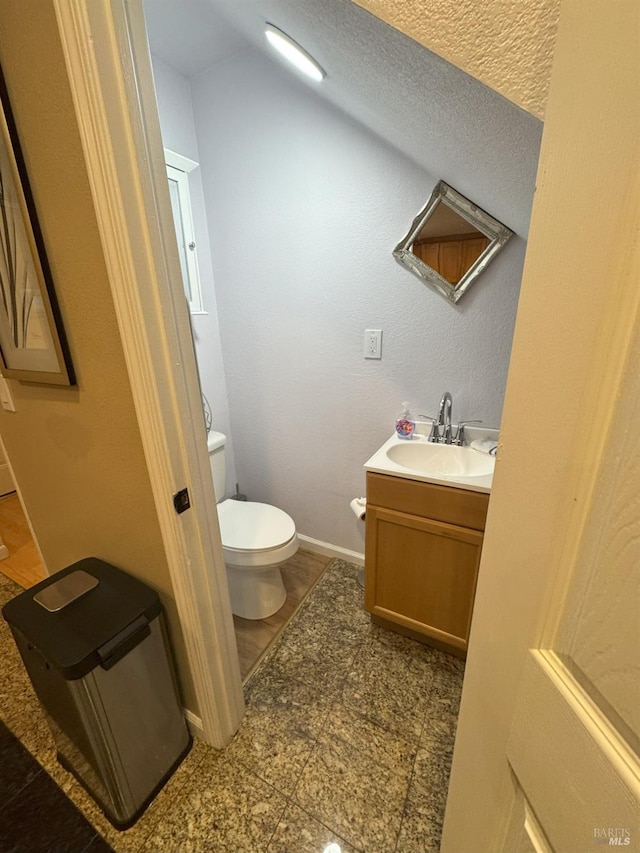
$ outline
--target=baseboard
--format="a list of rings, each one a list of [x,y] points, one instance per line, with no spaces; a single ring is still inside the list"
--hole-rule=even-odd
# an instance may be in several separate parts
[[[199,738],[201,740],[205,740],[203,727],[201,718],[196,715],[188,709],[183,708],[183,712],[187,723],[188,728],[192,736]]]
[[[302,548],[308,551],[326,556],[343,559],[354,564],[364,566],[364,554],[359,553],[311,538],[302,534],[297,534]]]

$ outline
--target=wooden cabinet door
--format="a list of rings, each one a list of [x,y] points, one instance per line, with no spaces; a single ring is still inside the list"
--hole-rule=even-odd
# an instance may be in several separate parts
[[[461,650],[466,650],[483,538],[483,534],[479,531],[368,505],[366,536],[366,578],[365,605],[371,614],[418,632]]]

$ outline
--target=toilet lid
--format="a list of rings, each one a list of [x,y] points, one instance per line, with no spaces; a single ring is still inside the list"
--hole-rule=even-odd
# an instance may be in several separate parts
[[[266,550],[278,548],[290,540],[295,534],[295,524],[289,515],[282,510],[264,503],[239,501],[228,499],[218,505],[218,516],[223,547],[236,550]]]

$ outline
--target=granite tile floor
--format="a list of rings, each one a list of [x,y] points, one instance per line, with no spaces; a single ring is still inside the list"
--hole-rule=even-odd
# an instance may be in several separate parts
[[[330,557],[319,555],[300,549],[297,553],[279,568],[287,594],[286,603],[274,614],[262,620],[249,620],[234,615],[233,619],[242,680],[245,680],[259,663],[263,655],[290,621],[299,606],[331,561]]]
[[[183,763],[135,826],[123,833],[115,830],[70,775],[57,764],[50,737],[5,623],[0,626],[0,716],[117,853],[321,853],[333,841],[345,853],[424,853],[438,851],[463,674],[462,661],[371,624],[363,608],[362,593],[356,582],[357,566],[335,559],[246,684],[247,715],[228,748],[219,752],[198,741]],[[0,604],[21,590],[0,578]],[[43,837],[41,851],[51,850]]]

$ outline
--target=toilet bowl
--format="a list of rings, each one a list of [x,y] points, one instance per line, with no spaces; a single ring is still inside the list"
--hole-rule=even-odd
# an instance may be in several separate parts
[[[218,515],[233,613],[247,619],[263,619],[279,610],[286,600],[286,594],[279,567],[299,550],[294,521],[283,511],[266,503],[245,502],[228,499],[218,505]]]
[[[232,612],[237,616],[253,620],[265,619],[279,610],[286,600],[286,593],[279,567],[297,552],[299,544],[293,519],[284,511],[264,503],[226,499],[218,503],[217,510],[230,595]],[[226,438],[223,434],[211,431],[208,436],[208,446],[216,496],[224,495],[225,484],[224,449]]]

